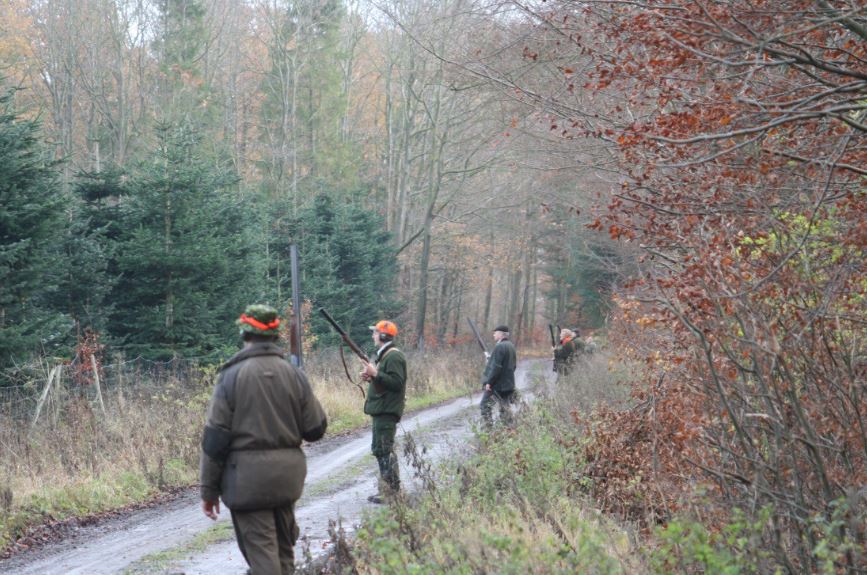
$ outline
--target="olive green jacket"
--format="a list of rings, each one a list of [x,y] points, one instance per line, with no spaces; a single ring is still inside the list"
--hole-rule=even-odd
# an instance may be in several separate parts
[[[324,435],[327,425],[326,416],[304,373],[288,363],[279,347],[272,343],[254,343],[233,356],[220,370],[217,384],[212,397],[203,434],[200,467],[201,496],[204,501],[215,501],[219,495],[229,508],[240,510],[266,509],[290,504],[300,497],[306,473],[306,460],[301,448],[302,440],[316,441]]]
[[[389,415],[399,418],[403,415],[405,405],[407,370],[406,358],[402,352],[389,342],[378,351],[376,361],[378,374],[369,384],[363,413],[373,416]]]

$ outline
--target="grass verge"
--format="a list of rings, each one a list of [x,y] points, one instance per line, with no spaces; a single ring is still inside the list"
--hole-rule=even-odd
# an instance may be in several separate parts
[[[582,438],[577,434],[577,427],[564,420],[564,404],[593,390],[576,388],[567,380],[539,390],[540,400],[520,412],[515,426],[477,435],[477,452],[466,462],[446,462],[442,468],[430,469],[414,453],[410,453],[425,486],[422,493],[394,501],[391,505],[368,515],[351,547],[336,541],[335,549],[350,549],[334,557],[333,572],[385,575],[415,573],[469,574],[482,573],[515,574],[599,574],[634,573],[643,569],[634,562],[629,534],[593,510],[592,503],[584,496],[579,476]]]

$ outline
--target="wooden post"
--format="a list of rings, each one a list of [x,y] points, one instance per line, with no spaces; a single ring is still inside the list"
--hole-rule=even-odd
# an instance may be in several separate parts
[[[106,411],[102,396],[100,383],[97,364],[95,357],[92,353],[90,356],[91,365],[93,370],[94,382],[96,389],[97,397],[100,408],[104,416]]]
[[[123,388],[124,384],[123,371],[123,363],[122,358],[119,354],[115,356],[115,363],[117,367],[118,389],[118,402],[120,411],[123,412],[125,409],[125,401]]]
[[[32,428],[36,425],[45,401],[46,401],[53,381],[60,366],[56,366],[50,371],[46,385],[37,403],[36,409],[32,423]]]
[[[54,392],[53,397],[49,399],[49,400],[52,405],[52,422],[55,427],[59,419],[61,406],[60,402],[61,400],[61,390],[62,392],[61,384],[63,373],[63,364],[59,364],[57,374],[54,384]]]

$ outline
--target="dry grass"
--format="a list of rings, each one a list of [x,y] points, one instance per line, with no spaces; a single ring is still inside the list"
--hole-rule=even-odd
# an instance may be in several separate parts
[[[48,405],[35,428],[29,421],[0,417],[0,549],[24,534],[29,527],[54,519],[91,514],[143,501],[172,488],[193,485],[197,481],[200,434],[215,378],[215,368],[188,370],[183,378],[152,381],[145,374],[129,374],[123,387],[107,387],[103,392],[106,411],[104,415],[93,400],[72,392]],[[475,365],[469,357],[455,353],[447,355],[409,356],[408,405],[413,409],[457,396],[475,388],[482,365]],[[305,367],[312,384],[329,417],[329,433],[339,433],[367,424],[360,391],[346,380],[339,356],[325,353],[311,358]],[[348,365],[357,372],[357,359]]]
[[[630,388],[629,381],[634,375],[631,368],[612,356],[608,351],[603,350],[580,359],[569,374],[558,378],[555,392],[549,395],[553,407],[564,420],[570,420],[570,413],[574,411],[583,414],[590,414],[596,406],[603,405],[615,408],[629,401]]]

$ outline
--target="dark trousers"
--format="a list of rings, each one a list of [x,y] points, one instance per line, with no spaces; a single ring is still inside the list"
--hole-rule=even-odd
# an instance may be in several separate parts
[[[397,422],[397,418],[393,416],[372,416],[372,444],[371,448],[372,454],[376,457],[382,482],[390,489],[395,492],[399,491],[400,485],[398,459],[394,451]]]
[[[251,575],[290,575],[295,572],[294,557],[294,545],[301,533],[294,519],[294,504],[291,506],[250,512],[232,511],[231,515],[238,545],[250,568]]]
[[[501,423],[512,424],[512,415],[510,406],[513,401],[514,390],[503,392],[498,392],[485,390],[480,403],[480,408],[484,426],[490,428],[493,424],[493,408],[494,404],[498,405]]]

